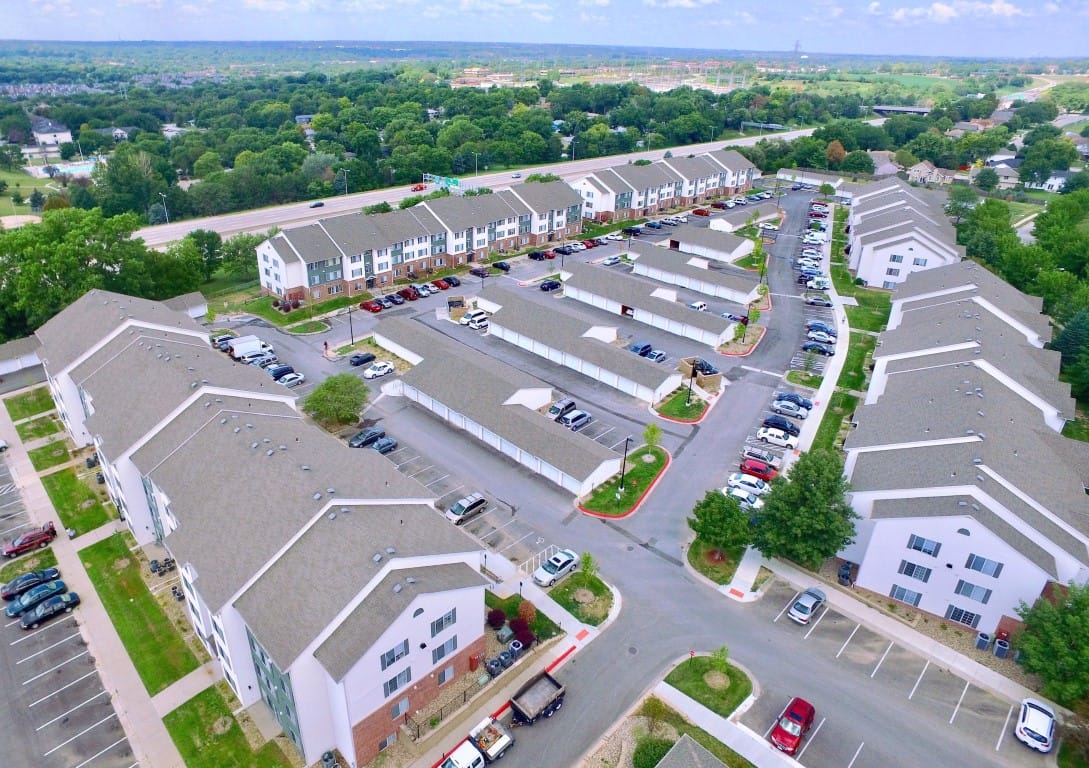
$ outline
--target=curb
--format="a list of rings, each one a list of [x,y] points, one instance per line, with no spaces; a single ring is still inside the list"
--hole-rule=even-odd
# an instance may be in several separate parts
[[[619,515],[609,515],[596,512],[585,508],[580,504],[576,504],[576,508],[583,513],[589,516],[596,518],[610,520],[620,520],[625,519],[634,514],[642,505],[645,500],[656,487],[665,473],[670,468],[673,459],[671,453],[666,449],[662,448],[666,456],[666,462],[652,481],[627,512]]]
[[[758,338],[753,342],[751,348],[746,352],[738,353],[717,352],[724,357],[739,358],[746,357],[754,353],[767,330],[767,326],[760,326],[761,332]]]

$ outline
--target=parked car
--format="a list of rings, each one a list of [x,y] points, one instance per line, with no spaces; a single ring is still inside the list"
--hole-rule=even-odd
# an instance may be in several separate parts
[[[462,325],[468,325],[475,320],[485,319],[488,317],[488,313],[481,309],[476,309],[468,312],[460,318],[459,323]]]
[[[510,264],[505,261],[498,261],[494,262],[492,266],[501,271],[505,273],[509,272],[511,268]]]
[[[743,447],[740,453],[742,460],[751,459],[768,466],[773,470],[777,470],[780,465],[781,461],[779,457],[764,448],[748,445]]]
[[[797,447],[797,437],[788,434],[782,430],[766,427],[762,427],[757,432],[756,436],[759,441],[772,445],[792,450]]]
[[[490,275],[491,271],[486,267],[474,267],[469,270],[470,274],[479,277],[484,278]]]
[[[770,408],[774,413],[805,421],[809,414],[809,410],[801,407],[793,402],[785,400],[774,400],[770,406]]]
[[[773,746],[789,755],[794,755],[798,750],[805,736],[813,724],[815,716],[815,709],[810,703],[799,697],[795,697],[788,704],[779,717],[769,735],[769,739]]]
[[[450,287],[458,287],[462,284],[459,278],[453,275],[450,275],[442,279],[447,282]]]
[[[563,284],[558,280],[551,279],[543,281],[540,285],[540,291],[549,292],[557,290],[561,288]]]
[[[420,298],[420,294],[413,287],[406,287],[396,292],[403,300],[410,301],[415,301]]]
[[[760,229],[767,231],[779,231],[779,226],[770,222],[761,222],[756,226]]]
[[[432,286],[439,289],[440,291],[447,290],[451,287],[451,284],[444,279],[436,279],[431,282]]]
[[[719,373],[719,370],[714,366],[703,358],[699,358],[693,365],[694,370],[699,374],[704,375],[714,375]]]
[[[651,344],[640,342],[632,345],[630,348],[631,352],[641,357],[646,357],[653,349]]]
[[[835,344],[837,340],[835,336],[819,330],[811,330],[807,332],[807,339],[824,344]]]
[[[647,359],[654,362],[664,362],[667,358],[665,351],[655,349],[646,355]]]
[[[575,241],[566,246],[569,252],[579,252],[583,251],[587,249],[585,245],[581,242]]]
[[[814,277],[806,283],[808,289],[824,291],[831,289],[831,281],[824,277]]]
[[[399,306],[405,303],[405,298],[398,293],[390,293],[392,294],[387,294],[384,298],[391,302],[394,305]]]
[[[674,219],[678,222],[681,223],[688,223],[689,220],[686,214],[675,215]]]
[[[546,255],[544,251],[531,251],[528,255],[529,259],[538,261],[542,261],[546,259]]]
[[[717,209],[724,210],[731,206],[728,205],[727,202],[721,201],[715,201],[710,204],[712,208]]]
[[[578,554],[569,549],[561,549],[544,562],[532,575],[533,581],[540,586],[549,587],[578,568],[579,560]]]
[[[294,388],[304,383],[306,381],[304,374],[297,372],[292,372],[277,379],[278,383],[290,388]]]
[[[81,602],[78,594],[74,592],[69,592],[48,598],[32,609],[24,613],[20,621],[21,627],[25,630],[36,629],[40,624],[58,614],[71,612],[73,608]]]
[[[827,218],[827,213],[822,212],[818,211],[810,211],[808,215],[810,219],[822,219]]]
[[[621,230],[622,234],[632,236],[638,236],[642,234],[642,229],[639,227],[626,227]]]
[[[384,309],[388,309],[393,307],[394,303],[389,296],[382,296],[375,299]]]
[[[348,440],[349,447],[356,448],[362,448],[370,446],[379,439],[385,436],[385,430],[379,427],[369,427],[359,432]]]
[[[678,221],[675,217],[669,216],[671,217],[666,217],[661,220],[662,223],[668,226],[676,226],[680,223]]]
[[[553,403],[548,410],[548,416],[554,420],[558,420],[568,413],[576,409],[576,402],[570,398],[563,398]]]
[[[601,264],[604,266],[610,266],[618,264],[622,261],[619,255],[611,255],[602,260]]]
[[[397,449],[398,445],[397,440],[388,436],[379,439],[370,446],[379,453],[383,455],[387,454]]]
[[[430,296],[433,291],[428,285],[424,284],[413,284],[411,287],[416,291],[417,295],[421,298],[425,297]]]
[[[564,426],[569,428],[573,431],[578,431],[587,425],[592,421],[592,416],[588,413],[584,411],[575,409],[569,412],[558,419],[559,423]]]
[[[279,380],[282,377],[295,372],[295,370],[291,365],[283,364],[274,364],[265,369],[266,373],[275,381]]]
[[[40,527],[24,533],[3,545],[3,555],[8,558],[12,558],[18,555],[36,548],[43,548],[49,545],[56,536],[55,524],[51,520]]]
[[[778,474],[778,470],[768,463],[751,458],[743,458],[739,465],[739,470],[744,473],[758,478],[766,482],[770,482]]]
[[[828,307],[833,306],[831,299],[827,294],[819,293],[806,293],[804,296],[804,301],[806,305]]]
[[[720,316],[725,319],[726,319],[746,325],[750,322],[748,316],[744,316],[731,313],[722,313]]]
[[[802,350],[805,352],[818,354],[824,356],[834,356],[835,352],[834,347],[814,341],[807,341],[802,346]]]
[[[814,403],[811,400],[793,392],[776,392],[775,397],[775,401],[785,401],[792,402],[800,407],[812,411]]]
[[[624,239],[622,235],[615,232],[608,234],[604,236],[606,240],[613,241],[621,241]]]
[[[805,327],[807,331],[814,330],[819,330],[834,336],[838,335],[834,327],[828,323],[817,319],[806,320]]]
[[[764,506],[764,502],[755,495],[747,491],[740,488],[732,487],[727,486],[721,489],[722,493],[729,498],[735,499],[743,511],[750,512],[757,511]]]
[[[780,415],[773,414],[764,418],[761,426],[782,431],[791,436],[797,437],[800,433],[799,427],[793,422]]]
[[[485,317],[471,319],[467,324],[468,328],[475,330],[486,331],[489,327],[489,319]]]
[[[826,602],[826,595],[818,588],[809,588],[798,597],[792,605],[788,612],[788,618],[800,624],[807,624]]]
[[[0,596],[5,600],[12,600],[32,588],[49,581],[59,578],[61,572],[56,568],[49,568],[40,570],[32,571],[19,575],[0,589]]]
[[[245,358],[243,361],[250,365],[254,365],[263,369],[271,365],[279,362],[277,355],[271,352],[263,352],[254,356]]]
[[[770,485],[765,481],[750,475],[741,472],[737,472],[730,475],[727,482],[727,487],[741,489],[756,496],[762,496],[770,491]]]
[[[40,584],[32,588],[10,602],[5,610],[5,615],[10,618],[15,618],[49,598],[67,591],[67,587],[64,581],[57,579]]]
[[[693,215],[704,217],[709,217],[712,213],[707,209],[701,208],[697,208],[692,211]]]
[[[1024,744],[1032,749],[1044,753],[1050,752],[1053,747],[1056,724],[1056,717],[1054,712],[1048,705],[1034,698],[1027,698],[1022,700],[1018,718],[1015,728],[1015,736]]]
[[[379,302],[372,300],[368,300],[360,303],[359,308],[372,313],[377,313],[381,311],[383,307]]]
[[[366,379],[376,379],[394,373],[395,369],[391,362],[385,361],[379,361],[372,364],[369,368],[364,371],[363,377]]]
[[[367,353],[356,353],[351,356],[349,360],[350,365],[356,367],[373,362],[376,358],[373,353],[365,352]]]
[[[649,221],[642,225],[648,228],[655,229],[659,230],[663,228],[662,222],[654,221]]]
[[[473,517],[487,510],[487,500],[482,493],[476,492],[460,499],[445,511],[445,517],[456,525],[462,525]]]

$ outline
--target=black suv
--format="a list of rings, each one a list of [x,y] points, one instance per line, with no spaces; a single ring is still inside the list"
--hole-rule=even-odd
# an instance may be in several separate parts
[[[792,436],[799,436],[800,430],[796,424],[783,416],[776,414],[772,414],[763,419],[762,426],[780,430]]]
[[[529,259],[533,260],[542,261],[546,259],[546,254],[542,251],[531,251],[528,255]]]
[[[384,429],[377,427],[373,427],[362,430],[349,440],[348,445],[354,448],[361,448],[369,446],[385,436]]]
[[[351,366],[356,367],[372,362],[376,359],[374,354],[368,352],[366,353],[357,353],[352,355],[349,361]]]
[[[505,273],[510,271],[511,267],[510,264],[504,261],[496,261],[492,266],[500,270]]]
[[[633,236],[638,236],[642,234],[642,229],[639,227],[626,227],[621,230],[623,234]]]
[[[492,272],[486,267],[474,267],[469,270],[472,275],[483,278],[489,276]]]

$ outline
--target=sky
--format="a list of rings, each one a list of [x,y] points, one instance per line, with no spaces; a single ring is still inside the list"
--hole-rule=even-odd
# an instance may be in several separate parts
[[[955,57],[1089,57],[1089,0],[758,0],[0,0],[1,38],[31,40],[414,40],[594,44],[699,48],[723,50],[780,51],[793,49],[796,40],[802,52]]]

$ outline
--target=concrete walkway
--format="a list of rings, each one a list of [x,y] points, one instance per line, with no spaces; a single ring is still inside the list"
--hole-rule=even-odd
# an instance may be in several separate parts
[[[112,522],[93,532],[70,540],[62,534],[51,545],[66,583],[82,597],[81,605],[74,614],[104,687],[109,693],[136,760],[144,768],[184,768],[184,763],[161,719],[130,658],[82,565],[77,550],[115,533],[120,522]],[[52,503],[17,434],[6,408],[0,406],[0,436],[10,444],[5,460],[17,485],[31,521],[39,525],[51,519],[61,528],[60,522]],[[7,396],[21,394],[22,390]]]
[[[151,701],[158,717],[162,718],[222,678],[216,662],[209,661],[162,691],[154,696]]]

